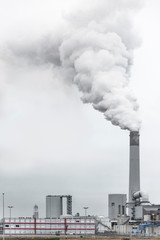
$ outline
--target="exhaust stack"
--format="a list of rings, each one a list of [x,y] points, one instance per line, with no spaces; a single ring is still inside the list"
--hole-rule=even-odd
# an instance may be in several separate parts
[[[139,152],[139,132],[137,131],[131,131],[130,134],[130,155],[129,172],[129,203],[132,205],[131,203],[133,203],[133,194],[138,191],[140,191],[140,169]],[[131,209],[129,209],[129,216],[133,217],[132,216]]]

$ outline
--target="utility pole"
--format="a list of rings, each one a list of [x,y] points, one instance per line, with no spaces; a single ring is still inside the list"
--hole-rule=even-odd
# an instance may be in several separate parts
[[[10,235],[11,233],[11,208],[12,210],[13,206],[8,206],[8,207],[10,211]]]
[[[5,231],[4,228],[4,193],[2,193],[3,199],[3,240],[5,239],[4,232]]]

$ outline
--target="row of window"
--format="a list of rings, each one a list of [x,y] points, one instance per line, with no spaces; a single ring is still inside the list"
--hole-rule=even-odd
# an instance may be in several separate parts
[[[21,230],[23,231],[19,230],[15,230],[13,231],[7,231],[4,233],[8,234],[12,233],[13,234],[32,234],[36,233],[33,231],[29,231],[31,230],[27,231]],[[73,231],[68,231],[68,234],[85,234],[86,232],[86,231],[78,231],[77,229],[77,231],[73,233]],[[36,231],[37,234],[41,234],[52,233],[57,233],[54,231],[55,232],[45,231]],[[87,230],[87,234],[94,234],[94,230],[90,230],[92,231],[88,231]],[[63,232],[65,231],[61,232],[61,234],[66,234]]]
[[[118,206],[118,214],[121,215],[121,214],[124,215],[125,213],[125,206],[121,205],[123,206],[119,205]],[[122,208],[122,213],[121,211]]]
[[[19,227],[22,228],[32,228],[30,227],[34,228],[35,225],[34,224],[30,225],[25,225],[19,224],[21,225],[17,224],[15,226],[13,225],[6,224],[5,227],[8,228],[16,228],[14,227],[19,228]],[[49,226],[36,224],[36,228],[47,228],[45,229],[50,228],[48,229],[52,228],[50,229],[60,228],[64,228],[64,225],[59,225]],[[76,228],[74,229],[79,228],[83,228],[81,229],[85,228],[89,229],[94,227],[91,225],[87,225],[83,224],[85,225],[69,225],[66,227],[71,228]]]
[[[6,229],[7,228],[11,226],[8,224],[5,225]],[[20,226],[18,224],[14,226],[18,228]]]
[[[65,221],[64,219],[36,219],[37,224],[38,222],[41,223],[64,223]],[[23,219],[5,219],[5,222],[9,222],[14,223],[14,222],[21,223],[34,223],[34,219],[25,219],[21,218]],[[77,222],[84,223],[94,223],[94,220],[92,219],[66,219],[67,224],[68,223],[73,223]]]

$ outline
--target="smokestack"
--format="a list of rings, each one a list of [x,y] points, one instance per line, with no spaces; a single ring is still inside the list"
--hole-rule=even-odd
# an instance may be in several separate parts
[[[130,134],[130,156],[129,173],[129,203],[132,203],[133,201],[133,197],[132,197],[134,192],[140,191],[140,169],[139,152],[139,132],[137,131],[131,131]],[[129,209],[129,216],[131,216],[131,209]]]

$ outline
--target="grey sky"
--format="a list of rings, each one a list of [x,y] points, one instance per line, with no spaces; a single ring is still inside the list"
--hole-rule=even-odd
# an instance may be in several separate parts
[[[9,204],[14,205],[13,216],[31,216],[34,204],[38,204],[41,218],[45,216],[45,195],[50,194],[71,194],[73,198],[73,213],[79,212],[84,213],[83,206],[89,206],[88,213],[93,214],[107,215],[107,193],[128,193],[129,143],[129,132],[113,125],[104,119],[103,114],[93,109],[91,105],[82,103],[80,99],[81,95],[75,85],[64,83],[60,73],[49,65],[35,64],[22,58],[12,58],[8,49],[8,44],[13,47],[18,46],[39,46],[40,39],[54,39],[54,34],[58,37],[61,31],[65,31],[65,22],[61,16],[70,19],[74,12],[78,10],[87,11],[92,1],[81,1],[42,1],[33,1],[17,0],[13,1],[1,0],[0,17],[0,50],[2,58],[0,62],[1,79],[0,102],[0,157],[1,161],[0,176],[0,193],[5,192],[5,207],[6,216],[10,214],[7,208]],[[149,193],[150,200],[154,203],[160,202],[160,196],[155,187],[159,181],[159,147],[158,136],[160,132],[159,87],[159,68],[158,64],[160,32],[158,25],[160,4],[158,0],[146,0],[143,9],[138,10],[139,6],[132,6],[138,14],[132,19],[135,24],[136,34],[140,35],[142,40],[141,46],[134,51],[134,63],[131,69],[131,86],[138,100],[142,125],[140,133],[141,155],[141,189]],[[0,207],[2,217],[2,200]],[[124,10],[120,4],[119,9]],[[76,24],[80,24],[78,18]],[[139,44],[138,36],[137,45]]]

